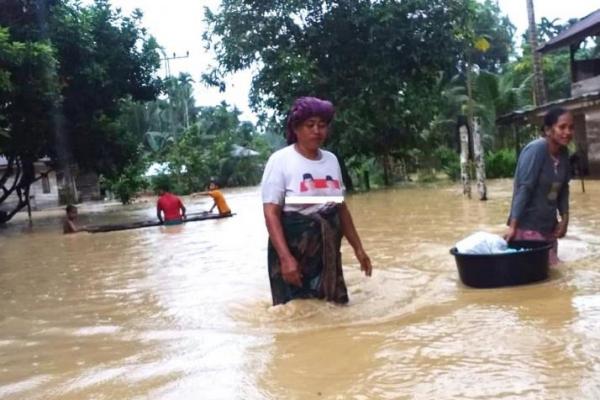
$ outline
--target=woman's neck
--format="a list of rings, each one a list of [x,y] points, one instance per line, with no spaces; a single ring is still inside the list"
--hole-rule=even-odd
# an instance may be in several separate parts
[[[549,152],[552,156],[557,157],[560,153],[560,151],[561,145],[553,141],[551,138],[547,137],[545,138],[548,145],[548,148]]]
[[[302,146],[295,142],[294,146],[295,150],[300,154],[306,158],[312,160],[318,160],[321,158],[321,154],[319,149],[308,149]]]

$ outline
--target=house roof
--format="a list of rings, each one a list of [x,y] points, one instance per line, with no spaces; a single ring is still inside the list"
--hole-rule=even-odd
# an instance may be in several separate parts
[[[251,149],[235,144],[233,144],[232,149],[229,154],[233,157],[243,157],[256,156],[260,154],[260,153]]]
[[[582,40],[589,36],[600,34],[600,8],[586,16],[538,48],[537,51],[542,53],[549,52]]]
[[[520,124],[531,123],[539,123],[547,111],[554,107],[561,107],[566,109],[575,114],[581,113],[593,108],[600,109],[600,91],[596,91],[579,96],[561,99],[544,104],[538,107],[530,106],[501,116],[496,119],[496,122],[501,125],[508,125],[514,123]]]

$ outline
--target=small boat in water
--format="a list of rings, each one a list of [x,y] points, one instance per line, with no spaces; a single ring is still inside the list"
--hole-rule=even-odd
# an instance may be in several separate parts
[[[85,230],[92,233],[97,233],[118,231],[165,225],[156,219],[150,220],[116,224],[112,224],[93,226],[88,226]],[[235,213],[223,214],[225,215],[206,213],[202,213],[198,214],[191,214],[187,216],[188,217],[180,222],[184,223],[232,217]]]
[[[454,255],[460,278],[465,285],[477,288],[487,288],[525,284],[543,280],[548,277],[549,267],[549,250],[553,247],[551,243],[540,241],[514,241],[509,243],[508,247],[515,250],[514,252],[495,254],[460,254],[454,246],[449,252]]]

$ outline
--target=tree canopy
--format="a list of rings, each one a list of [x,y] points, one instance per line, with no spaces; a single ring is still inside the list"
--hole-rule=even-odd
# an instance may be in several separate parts
[[[487,37],[492,49],[477,60],[482,67],[496,70],[506,61],[511,50],[511,26],[508,20],[498,17],[499,11],[489,0],[482,5],[472,0],[408,0],[400,2],[360,0],[345,1],[333,0],[322,1],[224,0],[218,13],[205,12],[210,28],[205,38],[216,54],[218,67],[203,76],[208,83],[223,85],[222,79],[226,74],[253,66],[257,71],[254,77],[250,97],[252,107],[257,111],[274,110],[282,120],[294,98],[303,95],[312,95],[332,100],[338,110],[330,145],[341,158],[359,155],[381,159],[385,169],[389,158],[403,158],[413,149],[420,146],[420,133],[427,128],[434,117],[440,99],[436,87],[441,72],[447,79],[462,72],[461,64],[471,26],[466,23],[471,12],[476,27],[485,30],[478,35]]]
[[[89,6],[70,0],[2,0],[0,20],[0,128],[3,133],[0,137],[0,148],[10,161],[26,165],[46,155],[67,165],[74,163],[80,168],[114,176],[135,157],[140,139],[133,137],[116,122],[123,100],[147,101],[155,98],[162,86],[155,76],[160,61],[157,42],[141,26],[141,14],[138,10],[128,17],[112,7],[107,0],[97,0]],[[10,194],[3,185],[4,192],[0,202]],[[24,188],[31,184],[26,180],[18,184]]]
[[[141,26],[141,12],[135,12],[130,16],[125,16],[111,7],[107,0],[97,0],[88,7],[74,1],[48,1],[3,0],[0,24],[3,28],[0,39],[22,53],[20,57],[14,57],[7,53],[1,52],[0,71],[4,72],[2,81],[13,90],[5,92],[2,116],[5,129],[11,137],[4,139],[2,147],[6,152],[22,155],[26,152],[35,157],[57,156],[57,142],[62,140],[61,146],[70,146],[73,159],[81,168],[114,174],[131,157],[132,143],[113,123],[120,112],[120,105],[123,99],[146,101],[155,98],[161,87],[154,74],[159,65],[158,44]]]

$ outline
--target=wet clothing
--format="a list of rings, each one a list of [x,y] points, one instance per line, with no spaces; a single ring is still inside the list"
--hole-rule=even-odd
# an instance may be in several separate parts
[[[157,206],[158,210],[164,213],[164,222],[177,221],[181,221],[182,217],[180,210],[183,208],[183,204],[179,198],[171,193],[168,192],[161,195],[157,202]]]
[[[227,204],[223,195],[221,191],[214,189],[216,190],[209,190],[208,194],[214,201],[218,209],[220,215],[221,214],[222,215],[231,213],[231,211]]]
[[[344,188],[340,166],[335,154],[325,150],[320,149],[321,159],[313,160],[306,158],[296,151],[295,146],[292,144],[272,154],[267,163],[263,174],[261,186],[263,203],[272,203],[282,206],[284,212],[298,211],[307,214],[317,212],[326,206],[322,204],[316,205],[300,204],[286,204],[285,199],[290,196],[343,196]]]
[[[302,275],[302,287],[298,287],[285,282],[281,273],[281,267],[278,255],[270,240],[268,246],[268,269],[273,302],[273,305],[283,304],[293,299],[300,298],[317,298],[342,304],[348,302],[347,290],[343,275],[340,250],[342,234],[338,211],[336,206],[326,214],[318,214],[305,215],[298,212],[282,212],[282,224],[287,243],[292,254],[298,261]]]
[[[562,216],[569,211],[569,186],[570,174],[568,150],[562,147],[557,159],[553,157],[548,150],[548,144],[545,138],[539,138],[527,144],[520,154],[515,174],[513,196],[509,220],[514,219],[518,220],[518,229],[536,231],[544,235],[551,234],[557,225],[557,210]]]
[[[558,241],[553,235],[549,234],[543,234],[537,231],[518,229],[517,228],[516,233],[514,240],[535,241],[543,241],[551,243],[552,247],[549,251],[549,264],[552,265],[558,264],[559,260],[557,255]]]

